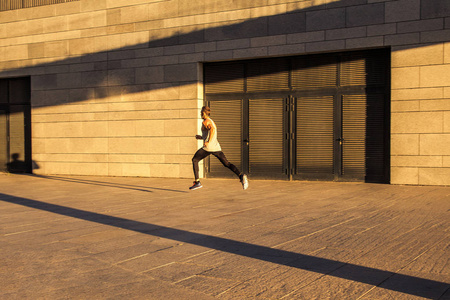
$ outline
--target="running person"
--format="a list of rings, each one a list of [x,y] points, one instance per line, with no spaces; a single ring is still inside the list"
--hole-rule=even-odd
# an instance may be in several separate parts
[[[226,158],[222,150],[217,138],[217,128],[215,123],[210,118],[210,108],[204,105],[201,110],[201,118],[203,119],[202,126],[202,135],[196,135],[196,139],[200,140],[201,138],[204,142],[204,146],[197,151],[192,159],[195,179],[194,184],[189,188],[192,190],[202,188],[199,178],[199,167],[198,162],[207,157],[211,154],[218,158],[223,165],[228,168],[236,174],[239,178],[245,191],[248,187],[248,181],[247,176],[239,171],[236,166],[230,163]]]

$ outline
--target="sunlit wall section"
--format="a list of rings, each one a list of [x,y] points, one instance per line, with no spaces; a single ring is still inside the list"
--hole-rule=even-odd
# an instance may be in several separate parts
[[[395,184],[450,185],[450,25],[449,21],[450,5],[449,1],[416,1],[415,5],[410,5],[403,15],[410,20],[396,23],[397,38],[393,39],[387,38],[392,46],[392,102],[391,109],[392,113],[391,138],[391,182]],[[406,5],[408,1],[399,1]]]
[[[401,184],[450,185],[450,43],[439,43],[408,49],[399,49],[393,53],[392,119],[392,147],[391,151],[392,157],[392,182]]]
[[[33,129],[32,133],[33,159],[40,167],[33,172],[42,174],[100,175],[123,176],[181,177],[191,176],[191,156],[198,144],[192,137],[197,133],[198,121],[198,78],[198,61],[185,59],[185,66],[175,67],[180,61],[177,55],[166,55],[164,47],[149,47],[149,29],[159,28],[160,21],[153,22],[151,14],[158,3],[168,1],[81,1],[76,3],[70,3],[6,12],[2,13],[1,48],[3,60],[1,64],[2,76],[13,77],[19,74],[32,74]],[[175,0],[167,8],[167,14],[178,16],[178,6]],[[173,30],[164,37],[174,34]]]
[[[79,0],[0,0],[0,11],[11,10],[26,8],[30,7],[34,7],[53,4],[69,2],[76,1],[81,1]]]

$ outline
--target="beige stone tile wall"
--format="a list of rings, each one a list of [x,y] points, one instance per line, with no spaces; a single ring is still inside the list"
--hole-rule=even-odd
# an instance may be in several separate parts
[[[92,175],[192,177],[190,158],[199,145],[192,137],[199,131],[198,109],[202,104],[201,62],[228,60],[384,47],[392,48],[391,117],[391,182],[395,184],[423,184],[450,185],[450,6],[447,0],[255,0],[229,1],[225,0],[203,1],[177,0],[82,0],[76,2],[0,12],[0,77],[32,76],[33,158],[41,167],[35,172],[45,174],[81,174]]]

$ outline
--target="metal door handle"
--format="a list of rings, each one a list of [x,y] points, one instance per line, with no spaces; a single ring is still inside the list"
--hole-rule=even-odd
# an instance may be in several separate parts
[[[246,144],[245,145],[249,146],[247,145],[249,145],[249,140],[246,139],[242,141]]]
[[[338,141],[341,146],[345,140],[344,138],[339,138],[335,140]]]

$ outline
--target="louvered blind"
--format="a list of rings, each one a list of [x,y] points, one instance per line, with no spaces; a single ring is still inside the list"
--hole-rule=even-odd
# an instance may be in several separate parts
[[[364,179],[365,175],[365,152],[366,130],[366,95],[350,95],[342,97],[342,135],[344,139],[342,151],[342,174],[346,176],[350,175],[356,179]]]
[[[292,63],[293,67],[292,74],[292,88],[296,90],[303,90],[318,89],[332,87],[336,87],[337,83],[337,65],[335,56],[314,56],[310,58],[300,58],[294,59]]]
[[[272,91],[289,90],[289,65],[287,60],[283,59],[273,59],[267,62],[266,60],[253,62],[248,63],[247,68],[247,91],[251,92]]]
[[[216,123],[219,143],[228,160],[242,170],[241,165],[241,155],[242,133],[242,111],[241,113],[242,104],[242,100],[228,100],[224,101],[211,101],[209,105],[211,109],[211,119]],[[223,176],[230,177],[235,175],[227,169],[223,167],[219,160],[212,156],[210,158],[210,174],[213,176]]]
[[[70,2],[79,1],[81,0],[0,0],[0,11],[12,10],[25,8],[41,6],[53,4],[56,4]]]
[[[244,92],[244,64],[235,63],[233,64],[207,65],[205,67],[205,92],[208,93],[232,93],[230,92],[240,93]]]
[[[284,156],[283,119],[284,103],[283,99],[249,99],[249,136],[250,140],[249,151],[249,166],[250,174],[261,173],[276,175],[284,174]]]
[[[0,110],[0,171],[6,171],[7,167],[8,158],[7,137],[7,112],[4,110]]]
[[[333,128],[334,124],[333,101],[333,96],[325,96],[321,97],[298,98],[297,123],[297,173],[318,173],[333,174]]]
[[[344,58],[341,64],[341,72],[340,85],[345,86],[366,85],[366,79],[367,75],[365,58],[363,56],[355,55],[353,56]]]
[[[8,97],[8,80],[1,80],[0,78],[0,104],[6,104],[9,102]]]
[[[24,143],[25,139],[25,113],[26,107],[18,105],[10,106],[9,124],[10,146],[10,155],[14,154],[18,154],[20,160],[24,161],[26,153],[25,152],[25,147]]]
[[[367,96],[367,105],[366,128],[366,180],[372,182],[379,182],[383,181],[386,166],[385,161],[385,118],[385,95],[381,94],[373,94]]]
[[[386,56],[377,54],[373,55],[355,54],[343,56],[341,66],[341,86],[347,86],[364,85],[368,86],[375,85],[381,85],[386,83],[388,79],[386,74],[387,62]]]

